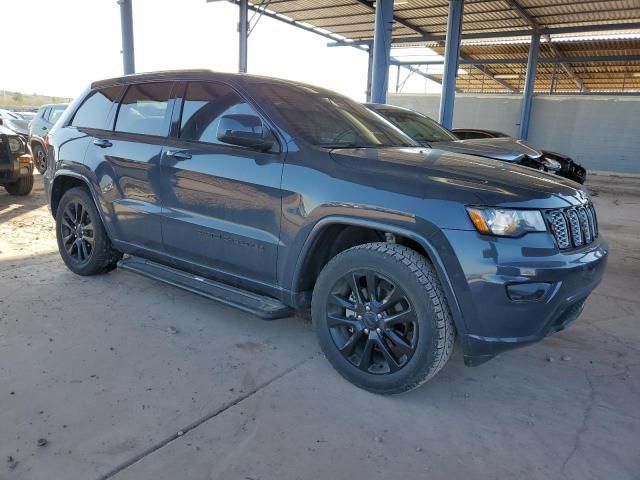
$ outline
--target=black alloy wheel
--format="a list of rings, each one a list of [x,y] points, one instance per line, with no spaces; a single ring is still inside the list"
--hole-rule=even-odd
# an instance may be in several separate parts
[[[409,247],[393,243],[376,242],[357,245],[338,254],[325,265],[315,283],[311,304],[312,319],[320,347],[328,360],[341,375],[359,387],[378,394],[397,394],[414,389],[434,376],[447,362],[451,354],[455,337],[455,327],[435,269],[428,259]]]
[[[92,219],[86,206],[81,200],[75,200],[65,205],[62,215],[62,221],[60,225],[63,246],[70,258],[75,262],[80,265],[87,263],[91,258],[94,251],[95,239],[95,232]]]
[[[74,187],[64,193],[56,209],[56,235],[60,254],[67,267],[76,274],[83,275],[92,275],[104,273],[114,269],[122,255],[112,244],[103,225],[98,210],[88,189],[84,187]]]
[[[372,270],[356,270],[348,273],[338,280],[332,289],[328,299],[327,314],[327,324],[333,342],[346,360],[364,372],[381,375],[396,372],[407,364],[415,351],[418,339],[419,329],[415,311],[406,292],[385,275]]]

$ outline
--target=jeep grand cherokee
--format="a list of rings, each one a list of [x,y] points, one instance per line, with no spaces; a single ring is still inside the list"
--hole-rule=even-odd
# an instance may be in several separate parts
[[[78,275],[94,275],[119,266],[235,306],[270,320],[309,307],[320,346],[336,370],[358,386],[379,393],[398,393],[414,388],[435,375],[448,361],[457,334],[467,365],[477,365],[507,349],[531,343],[565,327],[581,313],[585,300],[603,276],[608,247],[598,230],[597,216],[588,194],[578,185],[555,176],[494,160],[422,147],[364,106],[326,89],[278,79],[203,71],[181,71],[134,75],[95,82],[73,102],[50,133],[45,183],[62,259]]]

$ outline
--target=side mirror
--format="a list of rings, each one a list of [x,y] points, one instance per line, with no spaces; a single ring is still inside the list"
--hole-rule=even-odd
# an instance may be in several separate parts
[[[263,125],[262,121],[258,116],[242,114],[231,114],[223,116],[220,120],[217,132],[217,139],[222,142],[226,143],[255,149],[265,151],[273,146],[274,140],[272,133]]]

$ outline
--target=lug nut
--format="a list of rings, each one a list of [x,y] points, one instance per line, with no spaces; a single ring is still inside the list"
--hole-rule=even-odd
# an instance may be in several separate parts
[[[357,320],[361,321],[363,317],[360,315],[358,315],[357,318]]]
[[[369,305],[368,305],[365,307],[366,311],[370,311],[371,309]]]
[[[382,333],[382,330],[379,328],[377,328],[376,331],[379,335],[380,334]]]
[[[364,330],[364,334],[367,335],[369,334],[369,330],[365,328]]]
[[[378,320],[382,319],[382,314],[377,314],[377,319],[380,319]]]

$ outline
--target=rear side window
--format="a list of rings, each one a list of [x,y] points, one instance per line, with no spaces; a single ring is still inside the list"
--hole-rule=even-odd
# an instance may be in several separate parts
[[[169,101],[172,87],[172,83],[150,83],[130,86],[120,105],[115,127],[115,131],[130,133],[158,136],[164,136],[168,135],[169,115]]]
[[[50,108],[43,108],[40,116],[45,120],[48,118]]]
[[[104,129],[106,122],[108,116],[121,91],[121,87],[110,87],[98,90],[92,93],[82,104],[75,114],[71,124],[71,126],[100,129]],[[49,121],[55,121],[55,111],[50,116]]]
[[[193,82],[188,84],[184,102],[181,120],[180,139],[219,144],[225,144],[217,139],[217,129],[222,116],[232,114],[245,114],[258,116],[255,110],[242,99],[234,90],[227,86],[219,84],[202,82]]]

